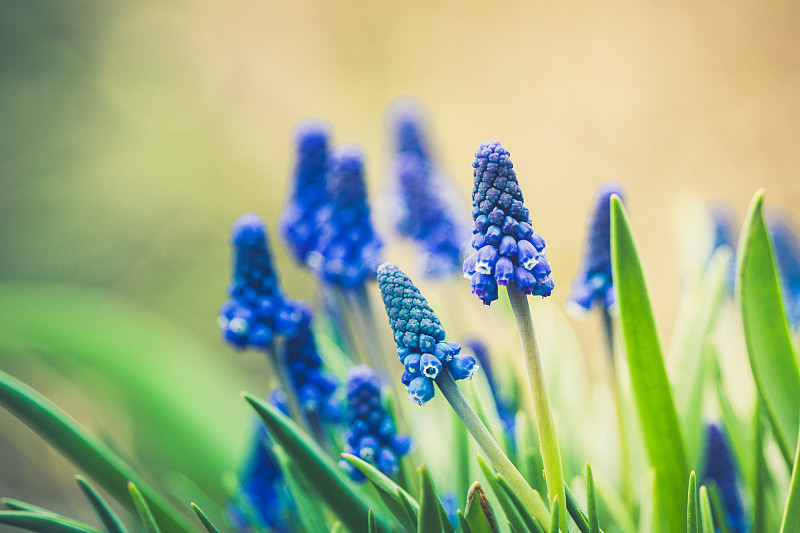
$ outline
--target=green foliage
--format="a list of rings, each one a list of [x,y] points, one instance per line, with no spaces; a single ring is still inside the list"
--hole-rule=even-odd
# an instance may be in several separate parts
[[[126,533],[125,529],[118,517],[112,511],[109,506],[96,490],[85,479],[80,476],[76,476],[76,482],[91,506],[106,533]]]
[[[498,528],[494,513],[492,509],[489,501],[479,482],[475,481],[470,488],[468,494],[465,509],[465,521],[468,526],[471,533],[498,533]]]

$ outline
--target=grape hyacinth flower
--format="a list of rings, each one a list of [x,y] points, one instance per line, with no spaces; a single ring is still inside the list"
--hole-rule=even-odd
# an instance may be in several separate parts
[[[568,301],[586,310],[590,310],[593,305],[598,304],[607,310],[613,306],[615,297],[612,275],[610,236],[610,198],[614,194],[622,198],[621,186],[617,183],[609,182],[600,186],[596,193],[595,207],[589,227],[589,232],[580,273],[573,279],[573,286]]]
[[[266,349],[271,346],[276,335],[293,335],[307,318],[297,303],[285,297],[280,288],[269,251],[266,226],[260,217],[251,212],[238,218],[231,229],[230,240],[233,249],[232,280],[227,289],[229,298],[220,309],[218,321],[224,339],[237,349],[251,348]]]
[[[407,107],[396,113],[394,120],[396,156],[393,167],[398,183],[403,213],[397,224],[398,232],[416,241],[422,250],[422,262],[425,274],[435,278],[450,275],[458,271],[461,259],[461,245],[466,239],[454,218],[447,200],[446,184],[441,176],[437,174],[434,163],[430,157],[419,114]]]
[[[777,265],[780,274],[787,317],[791,326],[795,328],[800,327],[800,242],[788,219],[783,216],[770,216],[768,225],[774,248]]]
[[[363,166],[363,156],[360,149],[352,145],[337,147],[330,159],[326,190],[328,202],[318,213],[317,221],[318,235],[313,249],[307,256],[307,263],[322,281],[348,289],[355,289],[362,286],[367,279],[373,276],[381,253],[382,243],[375,233],[370,220],[370,211],[367,200]]]
[[[399,459],[409,452],[412,442],[409,435],[397,434],[394,421],[381,403],[381,383],[376,373],[367,365],[358,365],[349,371],[346,384],[347,394],[347,421],[349,428],[345,434],[346,447],[345,452],[356,456],[373,465],[390,478],[399,471]],[[361,481],[365,479],[362,473],[346,461],[341,461],[341,465],[354,481]]]
[[[725,519],[729,528],[739,533],[749,531],[737,483],[736,472],[731,453],[727,441],[719,427],[715,424],[708,424],[703,483],[707,485],[709,481],[713,481],[719,490],[725,509],[726,514]]]
[[[279,230],[290,251],[297,261],[304,263],[307,255],[312,250],[317,231],[316,220],[317,214],[326,201],[325,187],[328,155],[329,133],[328,127],[323,122],[309,121],[298,126],[296,134],[297,154],[291,189],[291,193],[279,218]]]
[[[434,381],[443,370],[447,370],[454,380],[459,380],[472,377],[478,368],[472,356],[460,354],[461,347],[457,342],[445,341],[445,330],[423,296],[407,275],[392,263],[383,263],[377,270],[378,283],[397,347],[397,356],[406,368],[401,381],[407,388],[410,401],[422,406],[434,396]]]
[[[341,420],[341,406],[338,399],[335,395],[339,382],[334,376],[323,369],[322,360],[318,352],[315,340],[310,325],[310,311],[304,308],[303,313],[308,317],[299,328],[297,334],[287,337],[283,345],[284,356],[288,370],[300,406],[306,413],[317,413],[321,419],[334,423]]]
[[[472,247],[477,250],[464,261],[463,272],[471,281],[472,291],[487,305],[498,298],[498,285],[508,286],[512,281],[517,290],[527,295],[549,296],[554,287],[550,265],[544,253],[545,242],[541,236],[533,231],[528,209],[524,206],[522,193],[508,152],[496,141],[482,143],[475,155],[474,167]]]

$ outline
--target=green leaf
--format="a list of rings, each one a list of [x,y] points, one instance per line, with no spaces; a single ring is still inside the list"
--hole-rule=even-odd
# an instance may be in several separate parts
[[[712,480],[708,486],[708,491],[713,511],[713,515],[716,517],[715,523],[718,529],[719,533],[731,533],[727,523],[725,508],[717,486]]]
[[[567,500],[567,509],[575,524],[582,533],[589,533],[589,524],[587,514],[582,509],[567,485],[565,483],[565,492]]]
[[[747,349],[754,378],[780,449],[790,469],[800,427],[800,374],[783,305],[779,280],[772,247],[763,211],[763,190],[757,192],[750,206],[740,238],[738,263],[737,292],[740,305]]]
[[[100,533],[99,531],[87,525],[53,514],[45,514],[29,511],[0,511],[0,524],[4,524],[24,529],[38,533]]]
[[[523,503],[513,490],[506,479],[498,473],[496,477],[497,480],[501,489],[505,491],[507,497],[514,506],[522,519],[526,529],[528,531],[536,533],[544,533],[543,529],[542,529],[532,515],[528,512]]]
[[[48,509],[26,502],[12,498],[2,497],[4,498],[0,498],[0,504],[4,505],[15,511],[24,511],[53,516],[66,519],[68,518],[65,517]]]
[[[429,473],[424,465],[417,468],[419,476],[421,493],[420,502],[420,508],[417,527],[417,533],[438,533],[444,531],[442,520],[442,514],[439,509],[440,502]]]
[[[781,526],[780,533],[788,533],[795,531],[800,521],[800,473],[797,472],[800,470],[800,438],[798,438],[798,446],[795,455],[790,484],[789,492],[786,501]]]
[[[127,483],[132,480],[139,487],[147,501],[152,505],[156,516],[168,533],[194,533],[194,529],[185,517],[167,502],[128,465],[106,446],[56,406],[33,390],[6,373],[0,371],[0,404],[35,431],[82,470],[89,475],[115,498],[134,512],[135,508],[128,496]]]
[[[694,470],[690,474],[688,491],[687,514],[687,533],[699,533],[698,528],[697,490],[696,483],[696,476]]]
[[[549,530],[549,533],[559,533],[559,514],[558,495],[556,494],[553,498],[551,505],[552,512],[551,517],[551,522]]]
[[[367,519],[368,511],[371,506],[324,451],[292,421],[271,404],[244,393],[244,398],[254,409],[263,421],[274,441],[282,446],[291,459],[297,464],[306,479],[313,480],[315,490],[348,529],[355,531],[362,530]],[[390,529],[388,525],[384,524],[378,519],[381,529]]]
[[[360,471],[375,488],[386,504],[389,510],[406,529],[416,529],[416,518],[419,512],[419,505],[417,501],[401,487],[372,465],[368,463],[360,458],[348,453],[342,453],[340,456]],[[403,501],[399,495],[400,492],[404,493],[405,499],[409,504],[413,514],[409,516]]]
[[[611,230],[613,277],[616,290],[621,328],[631,381],[650,465],[655,469],[661,504],[669,522],[671,531],[678,531],[683,528],[683,519],[685,498],[683,472],[687,471],[686,458],[681,431],[666,371],[644,274],[626,212],[618,196],[611,199]]]
[[[490,504],[486,495],[479,483],[476,481],[471,486],[468,493],[465,509],[465,520],[469,528],[472,533],[498,533],[498,528],[496,520]]]
[[[377,533],[378,529],[377,530],[377,525],[375,519],[374,513],[372,508],[370,508],[368,512],[368,533]]]
[[[306,481],[302,477],[298,465],[290,459],[283,448],[277,444],[272,447],[273,452],[279,463],[288,489],[297,507],[297,514],[305,531],[309,533],[323,533],[328,530],[324,518],[320,513],[320,509],[309,493]],[[368,511],[372,514],[372,508]]]
[[[133,482],[129,482],[128,487],[131,497],[134,503],[141,522],[144,527],[146,533],[161,533],[157,523],[151,511],[149,506],[140,491]]]
[[[713,518],[708,492],[706,486],[701,486],[699,490],[700,511],[701,533],[715,533]]]
[[[594,485],[594,481],[591,466],[587,461],[586,466],[586,480],[587,502],[589,533],[600,533],[598,512],[597,511],[597,498]]]
[[[459,526],[461,530],[461,533],[472,533],[472,532],[464,516],[464,515],[459,508],[457,511],[457,517],[459,522]]]
[[[479,465],[487,480],[509,523],[513,530],[521,532],[527,531],[523,518],[520,514],[516,507],[510,500],[505,490],[501,487],[496,474],[484,460],[480,454],[475,454]]]
[[[193,510],[200,520],[204,527],[208,533],[220,533],[218,529],[208,518],[201,508],[192,501],[190,504]]]
[[[592,473],[596,493],[599,500],[608,512],[617,529],[625,533],[635,533],[636,529],[630,510],[612,483],[605,479],[600,470],[594,471]]]
[[[414,506],[415,502],[412,503],[410,495],[406,492],[400,489],[399,488],[396,494],[404,509],[409,522],[413,526],[409,531],[416,531],[417,527],[417,519],[419,508]]]
[[[125,529],[118,517],[112,512],[109,506],[94,488],[81,476],[76,476],[76,482],[84,495],[92,507],[98,519],[107,533],[126,533]]]

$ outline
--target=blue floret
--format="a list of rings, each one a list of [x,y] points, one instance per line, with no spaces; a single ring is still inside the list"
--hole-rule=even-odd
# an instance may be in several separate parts
[[[321,280],[348,289],[358,288],[366,281],[374,276],[375,268],[379,264],[382,244],[372,227],[364,180],[363,157],[361,150],[352,145],[339,147],[331,156],[326,191],[329,201],[318,213],[316,223],[318,234],[312,250],[306,257],[306,262]]]
[[[474,167],[472,247],[476,251],[464,261],[464,276],[471,280],[472,292],[487,305],[498,298],[498,285],[507,286],[511,283],[519,290],[528,295],[549,296],[554,287],[549,263],[544,253],[544,239],[533,231],[528,209],[524,206],[523,198],[509,154],[497,141],[482,143],[475,155]]]
[[[717,485],[724,504],[726,515],[725,519],[730,529],[742,533],[749,530],[742,503],[738,485],[736,471],[728,444],[720,428],[714,424],[707,424],[707,437],[703,483],[707,485],[710,480]]]
[[[422,406],[435,395],[434,381],[445,368],[455,380],[471,378],[478,369],[473,357],[460,354],[461,346],[457,343],[445,340],[445,330],[423,296],[407,275],[392,263],[385,263],[377,269],[378,281],[386,312],[394,334],[398,358],[403,362],[405,369],[401,380],[406,387],[411,401]]]
[[[375,372],[365,364],[351,368],[346,383],[347,395],[347,420],[349,428],[345,434],[345,452],[354,455],[375,466],[387,476],[394,476],[399,470],[399,459],[409,452],[412,444],[410,436],[396,433],[394,421],[381,403],[381,383]],[[341,465],[354,481],[364,481],[363,474],[346,461],[341,461]]]

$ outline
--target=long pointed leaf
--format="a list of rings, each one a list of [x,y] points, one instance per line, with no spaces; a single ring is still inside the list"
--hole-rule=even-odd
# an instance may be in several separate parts
[[[161,533],[160,529],[147,502],[138,488],[134,483],[130,482],[128,484],[129,492],[137,510],[140,520],[146,533]]]
[[[280,445],[298,466],[307,480],[314,480],[314,486],[319,497],[324,500],[345,526],[354,531],[362,530],[367,520],[368,511],[371,506],[346,477],[343,472],[318,445],[293,422],[272,405],[245,393],[244,398],[260,416],[274,441]],[[379,527],[388,530],[389,526],[385,524],[378,518]]]
[[[297,506],[298,516],[304,530],[309,533],[324,533],[328,529],[320,509],[307,489],[307,485],[296,463],[292,461],[281,446],[276,444],[272,448],[275,456],[280,464],[288,490]],[[373,509],[369,509],[370,515]]]
[[[107,533],[126,533],[125,529],[118,517],[113,513],[108,505],[95,489],[81,476],[76,476],[76,482],[93,509],[98,519]]]
[[[751,204],[740,236],[737,287],[747,349],[754,378],[774,430],[776,440],[787,463],[791,466],[794,451],[797,444],[800,421],[800,373],[782,300],[781,291],[772,246],[763,212],[763,191],[758,191]]]
[[[698,528],[698,504],[696,480],[696,475],[693,470],[690,475],[688,491],[687,506],[687,533],[699,533]]]
[[[710,501],[707,488],[705,486],[701,486],[699,490],[700,517],[701,529],[701,533],[715,533]]]
[[[424,465],[417,469],[419,474],[420,482],[420,509],[418,518],[417,533],[439,533],[444,531],[444,526],[442,522],[442,515],[439,509],[440,502],[427,469]]]
[[[496,478],[500,486],[505,492],[509,500],[517,510],[523,521],[527,530],[534,533],[544,533],[543,530],[533,516],[528,512],[523,503],[510,486],[505,478],[501,475],[497,474]],[[556,519],[556,525],[558,522]]]
[[[786,500],[781,526],[780,533],[789,533],[797,528],[800,523],[800,438],[798,438],[798,447],[795,454],[794,463],[791,477],[789,493]]]
[[[139,476],[133,468],[128,465],[111,450],[55,405],[32,389],[4,372],[0,371],[0,404],[38,433],[54,447],[102,486],[119,501],[135,512],[135,507],[128,496],[127,483],[132,480],[138,486],[164,528],[171,533],[194,533],[194,529],[185,517],[173,507]]]
[[[38,533],[100,533],[99,531],[87,525],[64,518],[57,515],[49,514],[44,514],[28,511],[0,511],[0,524],[4,524],[21,528]]]
[[[660,499],[672,531],[678,531],[683,528],[683,519],[685,498],[683,473],[687,471],[686,459],[679,421],[666,371],[644,274],[626,212],[619,198],[614,195],[611,200],[611,231],[613,276],[616,290],[622,334],[632,385],[649,460],[656,473],[656,481],[659,486]]]
[[[201,508],[193,502],[192,501],[191,506],[193,510],[200,520],[204,527],[208,533],[220,533],[218,529],[208,518]]]
[[[484,474],[490,487],[501,507],[510,525],[513,530],[523,532],[527,530],[523,519],[519,512],[510,500],[497,479],[497,475],[487,463],[483,459],[481,455],[477,454],[476,457],[478,461],[480,468]]]
[[[479,483],[476,480],[470,488],[465,508],[465,520],[469,527],[471,533],[498,533],[498,528],[496,520],[490,504],[486,495]]]

